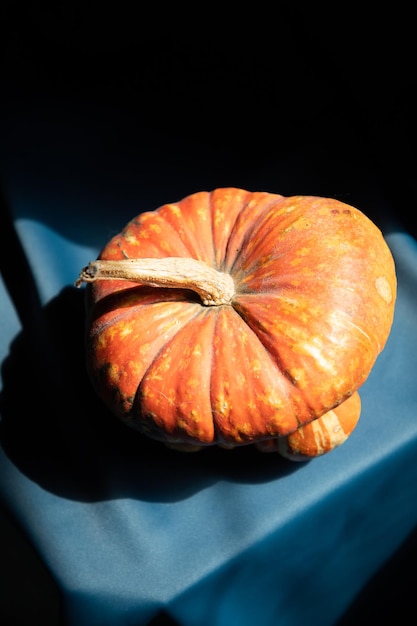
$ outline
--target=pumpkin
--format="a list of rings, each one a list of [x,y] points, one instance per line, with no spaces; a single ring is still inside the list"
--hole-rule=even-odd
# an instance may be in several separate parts
[[[396,277],[393,257],[379,228],[360,210],[335,199],[310,196],[285,197],[271,192],[253,192],[236,188],[220,188],[191,194],[184,199],[138,215],[105,245],[98,258],[82,270],[75,286],[86,283],[86,362],[93,386],[108,408],[127,425],[174,448],[194,451],[214,444],[227,448],[252,444],[262,451],[275,451],[294,461],[326,454],[348,438],[361,415],[358,390],[366,380],[389,335],[393,320],[396,292]]]

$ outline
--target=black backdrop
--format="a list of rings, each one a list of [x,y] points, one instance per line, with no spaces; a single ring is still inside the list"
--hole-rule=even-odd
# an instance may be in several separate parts
[[[1,9],[3,105],[10,108],[31,100],[59,99],[73,106],[83,103],[117,108],[137,120],[140,126],[167,137],[172,142],[187,139],[230,152],[241,166],[261,170],[277,157],[294,152],[308,156],[325,152],[371,173],[387,194],[394,198],[403,218],[410,225],[416,199],[414,139],[415,83],[415,48],[412,17],[397,9],[379,7],[373,12],[354,11],[349,5],[321,8],[314,4],[276,3],[270,12],[256,11],[250,6],[228,15],[208,6],[183,9],[177,5],[136,8],[136,3],[101,4],[77,1],[56,3],[4,2]],[[329,188],[329,193],[345,191]]]

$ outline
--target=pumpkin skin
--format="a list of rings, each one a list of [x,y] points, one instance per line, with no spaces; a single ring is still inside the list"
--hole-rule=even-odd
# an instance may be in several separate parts
[[[264,440],[254,444],[260,452],[277,452],[282,456],[292,461],[307,461],[327,453],[338,447],[346,441],[357,425],[361,411],[361,402],[359,393],[355,392],[352,396],[329,412],[301,427],[286,437]]]
[[[190,289],[148,285],[116,279],[98,280],[87,285],[87,368],[96,391],[113,413],[128,425],[167,444],[197,448],[217,444],[229,447],[285,437],[343,404],[365,382],[388,337],[393,319],[396,294],[395,261],[378,227],[358,209],[334,199],[309,196],[286,197],[268,192],[252,192],[235,188],[222,188],[209,192],[203,191],[136,217],[104,247],[98,259],[113,260],[177,257],[196,259],[233,277],[235,293],[230,303],[207,307]]]

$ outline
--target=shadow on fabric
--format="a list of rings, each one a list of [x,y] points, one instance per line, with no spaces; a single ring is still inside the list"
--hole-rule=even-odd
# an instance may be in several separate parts
[[[65,497],[83,501],[95,501],[112,497],[133,497],[153,501],[178,501],[220,479],[251,483],[271,480],[295,470],[297,466],[282,459],[277,455],[263,455],[249,446],[230,451],[212,447],[197,453],[183,453],[167,449],[164,445],[141,435],[123,424],[109,412],[94,392],[85,369],[84,354],[84,291],[68,286],[44,308],[37,325],[25,330],[14,339],[8,356],[3,365],[4,389],[0,396],[0,407],[3,418],[0,427],[0,441],[9,457],[21,471],[44,488]]]

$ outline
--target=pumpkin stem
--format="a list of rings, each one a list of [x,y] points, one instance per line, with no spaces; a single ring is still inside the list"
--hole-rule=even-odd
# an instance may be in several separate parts
[[[197,293],[205,306],[213,306],[230,304],[235,293],[234,281],[231,275],[216,270],[205,263],[196,259],[176,257],[162,258],[127,259],[117,260],[98,260],[90,262],[81,272],[74,284],[79,287],[84,283],[90,283],[100,280],[124,280],[142,283],[150,286],[189,289]]]

